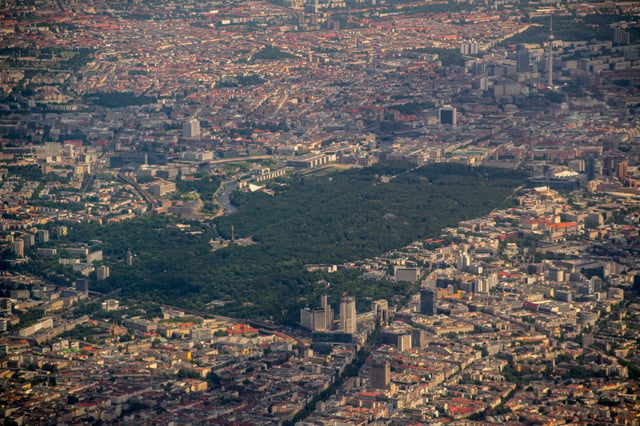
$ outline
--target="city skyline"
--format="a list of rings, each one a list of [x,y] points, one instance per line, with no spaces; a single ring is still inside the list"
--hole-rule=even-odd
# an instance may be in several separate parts
[[[372,424],[546,424],[559,423],[630,424],[638,421],[640,292],[640,27],[635,3],[442,2],[281,0],[275,1],[5,1],[0,6],[0,321],[0,410],[5,424],[283,424],[287,425]]]

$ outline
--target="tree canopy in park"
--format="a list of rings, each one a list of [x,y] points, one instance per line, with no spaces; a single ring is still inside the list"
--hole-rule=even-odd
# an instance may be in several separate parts
[[[232,200],[239,208],[236,213],[205,223],[193,223],[189,229],[179,229],[171,216],[146,216],[106,226],[91,224],[75,224],[67,237],[72,241],[97,241],[112,272],[108,280],[95,282],[94,289],[106,292],[121,288],[121,295],[204,310],[212,300],[227,302],[215,312],[238,316],[295,320],[299,307],[316,304],[320,294],[328,293],[334,306],[343,292],[347,291],[361,303],[366,298],[392,298],[396,295],[406,296],[409,284],[362,279],[359,269],[341,269],[337,273],[305,272],[302,265],[309,263],[341,263],[378,255],[420,239],[437,236],[443,227],[452,226],[462,220],[484,215],[502,203],[524,179],[523,173],[445,163],[416,168],[408,163],[382,163],[373,167],[319,175],[294,175],[272,186],[273,195],[261,192],[234,192]],[[233,244],[213,251],[211,240],[218,238],[232,239],[232,228],[235,239],[251,238],[254,243],[249,245]],[[134,255],[133,266],[126,266],[124,259],[129,248]]]

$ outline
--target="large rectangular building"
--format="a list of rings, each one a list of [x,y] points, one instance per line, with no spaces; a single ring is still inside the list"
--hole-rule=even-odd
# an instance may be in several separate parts
[[[432,316],[437,313],[436,300],[436,294],[434,290],[430,289],[423,288],[420,292],[420,314]]]

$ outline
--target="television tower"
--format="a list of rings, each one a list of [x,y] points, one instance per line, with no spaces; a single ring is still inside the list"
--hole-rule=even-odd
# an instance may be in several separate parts
[[[548,40],[548,45],[549,49],[548,54],[548,65],[547,63],[548,72],[547,89],[551,89],[553,82],[553,65],[552,44],[554,39],[552,25],[552,15],[550,15],[549,33]]]

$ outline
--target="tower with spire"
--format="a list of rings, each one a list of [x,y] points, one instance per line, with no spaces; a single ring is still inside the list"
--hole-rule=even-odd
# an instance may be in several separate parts
[[[550,15],[549,33],[548,40],[548,56],[547,73],[548,71],[547,80],[547,88],[551,88],[553,84],[553,58],[552,47],[554,38],[553,34],[552,19],[552,15]]]

